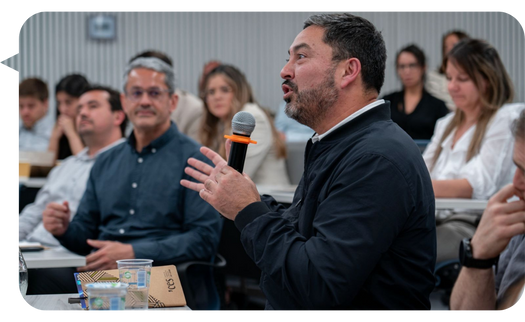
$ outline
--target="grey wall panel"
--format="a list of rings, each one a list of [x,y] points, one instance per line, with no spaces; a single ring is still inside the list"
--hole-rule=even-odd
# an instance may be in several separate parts
[[[196,94],[198,80],[204,64],[208,61],[214,59],[235,65],[244,71],[262,105],[276,110],[282,99],[280,71],[284,64],[289,46],[302,27],[303,22],[312,13],[282,12],[198,12],[140,12],[118,12],[106,13],[116,16],[116,39],[112,41],[94,41],[87,37],[87,18],[98,13],[80,12],[45,12],[34,15],[26,21],[20,33],[20,55],[7,60],[6,64],[19,70],[21,80],[30,76],[40,77],[48,82],[53,97],[55,85],[61,77],[74,72],[82,73],[92,82],[111,86],[121,90],[122,73],[127,61],[138,52],[148,49],[156,49],[168,53],[173,59],[177,75],[177,86]],[[395,74],[394,61],[396,52],[402,47],[410,43],[416,43],[425,51],[429,70],[437,68],[441,60],[441,36],[450,29],[462,29],[474,37],[486,39],[497,48],[516,88],[516,101],[525,101],[524,87],[525,83],[525,45],[523,29],[513,17],[503,13],[477,12],[424,12],[420,13],[404,12],[357,12],[356,14],[371,20],[383,34],[387,47],[388,57],[385,84],[381,94],[400,89],[400,84]],[[55,103],[52,96],[50,102],[54,110]],[[54,118],[54,112],[48,119]]]

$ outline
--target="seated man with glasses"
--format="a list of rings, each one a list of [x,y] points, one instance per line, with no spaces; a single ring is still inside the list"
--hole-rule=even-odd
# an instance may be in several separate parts
[[[164,93],[169,93],[169,90],[164,90],[157,88],[151,88],[146,90],[144,89],[139,88],[135,88],[130,91],[131,92],[126,93],[131,101],[138,102],[140,101],[144,93],[146,93],[150,100],[157,101],[161,100],[162,97]]]
[[[175,76],[171,66],[156,58],[138,58],[128,65],[124,75],[124,92],[121,96],[123,108],[133,125],[133,131],[125,143],[100,156],[92,169],[85,192],[74,218],[70,223],[68,209],[49,214],[44,220],[45,228],[55,236],[63,246],[74,252],[87,255],[86,266],[79,268],[79,271],[112,269],[117,267],[115,261],[121,259],[141,258],[154,259],[153,265],[177,264],[192,260],[212,261],[217,249],[222,225],[219,214],[195,192],[183,188],[178,183],[182,179],[191,178],[183,172],[188,157],[205,159],[200,153],[198,144],[177,130],[177,126],[170,119],[170,113],[177,107],[178,97],[175,93]],[[193,280],[197,283],[203,283],[206,278],[211,279],[211,273],[207,270]]]

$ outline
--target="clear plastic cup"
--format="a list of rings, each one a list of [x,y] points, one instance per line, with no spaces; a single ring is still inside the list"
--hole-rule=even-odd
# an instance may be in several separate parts
[[[127,295],[128,284],[124,283],[110,283],[100,282],[98,283],[91,283],[86,285],[86,289],[88,296],[89,310],[125,310],[126,293]]]
[[[28,284],[28,275],[27,266],[23,256],[22,253],[21,249],[19,247],[19,288],[22,295],[25,298],[27,292]]]
[[[150,282],[151,269],[153,260],[149,259],[126,259],[116,261],[118,266],[120,281],[129,285],[126,300],[126,309],[147,309],[148,307],[149,286]]]

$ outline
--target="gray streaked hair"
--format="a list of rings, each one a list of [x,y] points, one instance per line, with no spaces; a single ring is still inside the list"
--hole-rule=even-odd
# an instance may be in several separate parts
[[[525,109],[523,109],[517,119],[513,122],[512,127],[512,132],[515,138],[521,140],[521,141],[525,141]]]
[[[331,47],[333,51],[332,61],[336,62],[352,58],[357,58],[361,64],[361,72],[365,90],[374,90],[380,93],[385,77],[386,60],[387,56],[385,43],[380,31],[378,31],[372,23],[364,18],[347,13],[335,13],[333,14],[320,14],[310,16],[304,23],[303,29],[313,26],[317,26],[324,29],[323,41]]]
[[[148,57],[146,58],[138,58],[129,63],[126,68],[123,77],[123,90],[125,93],[129,73],[134,69],[140,68],[144,68],[156,71],[165,74],[165,83],[168,89],[170,95],[174,93],[176,88],[176,84],[175,75],[173,68],[161,60],[157,58],[153,57]]]

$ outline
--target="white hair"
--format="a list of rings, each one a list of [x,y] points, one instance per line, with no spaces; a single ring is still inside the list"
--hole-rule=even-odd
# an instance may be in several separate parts
[[[134,60],[128,64],[124,73],[123,78],[123,90],[125,93],[129,74],[133,70],[139,68],[144,68],[153,70],[165,74],[165,83],[168,88],[169,93],[172,94],[175,92],[176,86],[175,78],[175,74],[172,67],[163,61],[157,58],[153,57],[141,57]]]

